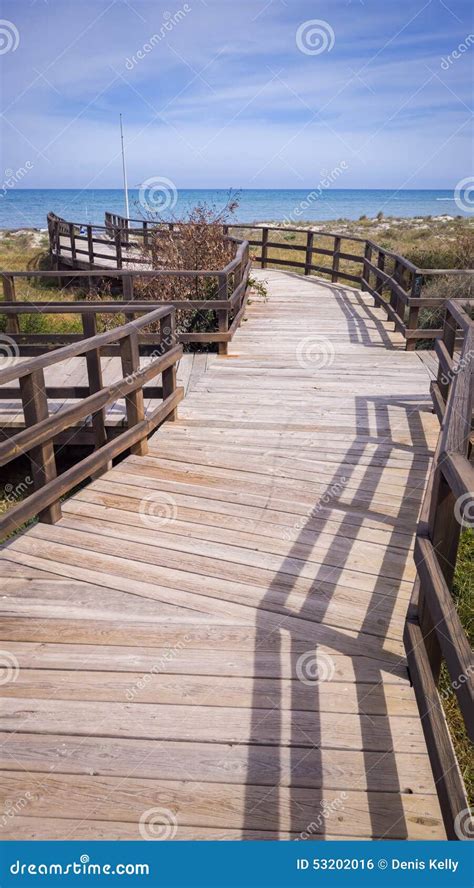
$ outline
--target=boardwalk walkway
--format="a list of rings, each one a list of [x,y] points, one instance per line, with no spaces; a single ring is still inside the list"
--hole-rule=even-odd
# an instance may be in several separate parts
[[[415,698],[408,679],[402,641],[404,619],[415,573],[411,549],[419,506],[439,426],[431,412],[428,369],[362,292],[290,273],[254,272],[268,281],[269,299],[253,298],[227,357],[212,356],[205,365],[195,363],[177,423],[168,423],[151,438],[149,456],[130,456],[63,504],[63,519],[54,526],[38,524],[4,548],[0,574],[9,577],[9,596],[3,598],[3,650],[17,658],[20,673],[5,688],[1,733],[2,804],[19,806],[3,833],[4,838],[140,839],[145,833],[177,838],[388,838],[439,839],[444,831]]]

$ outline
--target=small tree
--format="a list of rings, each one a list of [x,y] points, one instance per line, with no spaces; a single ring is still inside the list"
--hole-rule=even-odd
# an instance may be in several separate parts
[[[154,225],[147,235],[147,245],[141,247],[142,257],[150,268],[161,270],[173,270],[220,271],[230,262],[234,254],[233,244],[224,233],[224,226],[230,223],[238,205],[237,197],[230,192],[224,207],[219,209],[204,202],[198,204],[185,216],[172,218],[172,227],[157,214],[148,213],[146,220]],[[205,278],[201,276],[180,277],[171,275],[154,278],[137,277],[134,286],[136,298],[142,301],[149,300],[153,302],[179,300],[206,300],[218,297],[218,280],[217,275]],[[176,317],[178,333],[190,332],[213,331],[217,329],[217,316],[213,310],[197,310],[193,311],[177,310]]]

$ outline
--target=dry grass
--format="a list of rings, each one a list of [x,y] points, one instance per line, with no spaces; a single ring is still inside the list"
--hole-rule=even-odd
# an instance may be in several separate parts
[[[461,535],[453,587],[453,595],[460,620],[466,631],[472,648],[474,644],[473,617],[474,611],[474,530],[468,529]],[[467,735],[464,723],[446,667],[443,665],[440,684],[440,693],[462,775],[464,779],[470,803],[474,805],[474,766],[472,752],[472,745]]]

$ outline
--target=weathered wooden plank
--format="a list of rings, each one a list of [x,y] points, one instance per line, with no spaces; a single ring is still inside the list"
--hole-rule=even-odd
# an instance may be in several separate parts
[[[296,786],[335,789],[357,788],[361,791],[370,787],[376,773],[377,789],[382,792],[399,792],[432,795],[436,793],[427,754],[395,753],[396,768],[387,753],[334,749],[330,746],[312,750],[295,747],[293,755],[282,755],[278,746],[254,745],[250,751],[248,745],[211,743],[163,742],[158,744],[153,740],[102,738],[99,746],[94,737],[78,737],[55,734],[0,733],[0,766],[2,770],[15,771],[23,769],[32,774],[47,772],[121,777],[131,774],[141,778],[196,780],[245,784],[248,778],[249,752],[252,756],[252,778],[257,786]]]
[[[13,801],[29,790],[30,796],[25,816],[64,817],[79,819],[87,809],[89,820],[137,823],[146,811],[159,803],[170,811],[170,819],[178,834],[180,826],[261,830],[265,831],[280,830],[306,832],[309,824],[316,823],[315,811],[326,809],[328,813],[316,826],[315,832],[322,834],[328,831],[344,836],[349,833],[365,836],[378,832],[387,838],[406,838],[409,821],[412,835],[418,838],[441,838],[444,834],[440,818],[433,813],[433,798],[412,794],[396,796],[380,793],[343,792],[324,790],[317,799],[313,790],[295,787],[286,792],[275,788],[252,786],[243,787],[224,783],[220,784],[147,780],[129,777],[118,784],[109,778],[80,776],[44,775],[40,785],[33,785],[25,775],[6,774],[0,792],[0,802],[6,798]]]

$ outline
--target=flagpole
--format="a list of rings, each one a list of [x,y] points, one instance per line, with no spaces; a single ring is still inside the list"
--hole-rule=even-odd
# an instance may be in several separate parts
[[[122,115],[120,112],[120,122],[121,144],[122,157],[123,177],[125,204],[126,219],[130,218],[128,192],[127,177],[124,146],[123,129]]]

